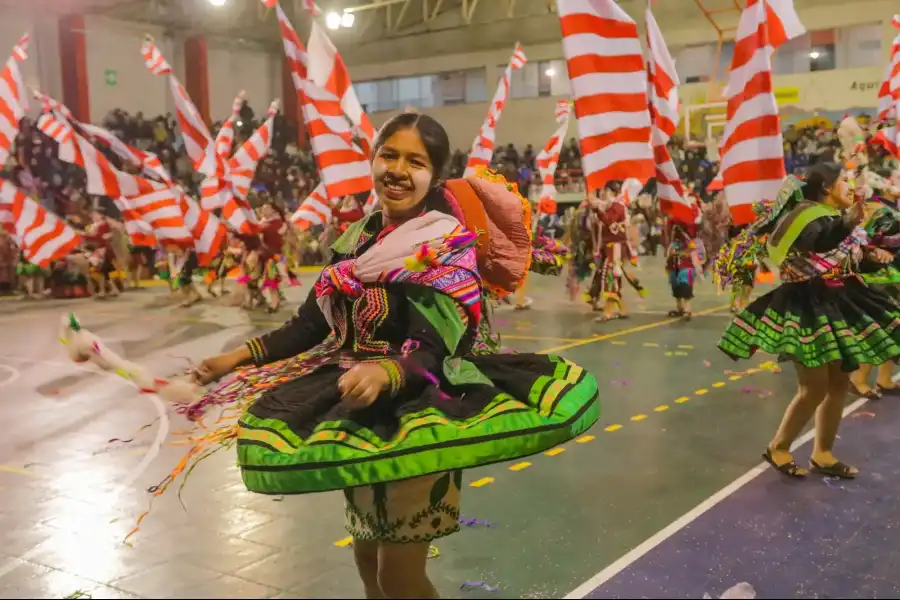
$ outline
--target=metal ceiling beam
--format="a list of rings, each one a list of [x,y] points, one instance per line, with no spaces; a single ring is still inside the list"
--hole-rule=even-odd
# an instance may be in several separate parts
[[[390,32],[396,32],[399,30],[404,18],[405,17],[409,7],[413,0],[405,0],[399,11],[399,13],[390,28]]]
[[[476,8],[478,7],[479,0],[462,0],[461,9],[463,21],[466,25],[470,25]]]

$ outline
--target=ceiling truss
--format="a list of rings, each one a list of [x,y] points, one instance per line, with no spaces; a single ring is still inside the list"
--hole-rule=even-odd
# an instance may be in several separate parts
[[[520,16],[521,9],[518,5],[518,0],[371,0],[368,2],[344,8],[344,12],[350,12],[362,17],[360,13],[383,12],[385,28],[389,34],[396,35],[409,28],[432,23],[438,16],[458,11],[461,26],[471,25],[476,17],[476,11],[490,3],[502,3],[503,9],[501,19],[514,19]],[[547,13],[555,11],[555,0],[545,0]]]

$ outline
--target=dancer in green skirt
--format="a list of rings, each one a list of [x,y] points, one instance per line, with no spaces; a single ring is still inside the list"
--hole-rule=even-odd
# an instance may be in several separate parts
[[[878,265],[876,270],[862,273],[862,277],[866,284],[889,295],[896,301],[900,298],[900,230],[900,214],[895,206],[900,196],[900,190],[890,184],[891,171],[883,171],[875,174],[866,181],[873,189],[875,193],[872,199],[876,210],[864,225],[873,245],[886,250],[895,257],[889,265]],[[864,364],[851,375],[851,382],[858,395],[877,400],[885,393],[894,393],[899,388],[893,381],[893,364],[888,361],[878,366],[875,389],[869,385],[869,378],[872,368],[871,364]]]
[[[597,382],[580,367],[558,356],[496,352],[489,335],[484,292],[509,293],[521,286],[531,258],[530,206],[509,183],[490,173],[444,183],[439,179],[451,153],[444,127],[426,115],[404,113],[385,123],[373,145],[372,174],[381,209],[351,225],[332,247],[334,255],[297,315],[280,328],[251,340],[235,351],[206,359],[197,373],[202,382],[218,379],[242,365],[255,365],[208,396],[209,403],[229,396],[243,410],[236,428],[216,439],[235,439],[244,482],[251,491],[272,494],[298,494],[342,489],[345,497],[345,524],[354,539],[355,557],[367,598],[433,598],[437,593],[424,572],[430,540],[457,532],[463,469],[532,455],[578,436],[598,419]]]
[[[867,232],[860,226],[864,218],[864,205],[856,202],[846,174],[838,164],[823,163],[812,167],[805,184],[789,177],[775,201],[760,208],[761,215],[751,228],[767,247],[768,256],[780,270],[782,285],[748,305],[725,330],[718,347],[734,359],[748,359],[759,349],[794,363],[798,378],[798,390],[763,458],[784,475],[804,477],[809,472],[796,464],[789,449],[806,425],[815,416],[815,443],[809,465],[813,471],[830,476],[854,478],[858,470],[838,460],[832,453],[849,385],[849,374],[864,364],[878,365],[900,356],[900,307],[887,295],[866,285],[857,274],[868,263],[888,264],[894,256],[869,244]]]

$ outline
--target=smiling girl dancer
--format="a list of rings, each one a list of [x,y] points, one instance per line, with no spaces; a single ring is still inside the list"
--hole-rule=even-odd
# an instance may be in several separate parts
[[[354,540],[355,558],[367,597],[432,598],[438,595],[425,573],[429,541],[457,531],[463,469],[527,456],[572,439],[596,422],[599,412],[596,381],[580,367],[557,356],[492,353],[483,292],[512,293],[526,274],[531,251],[529,206],[510,184],[491,174],[443,183],[439,179],[451,153],[446,132],[437,122],[425,115],[406,113],[387,121],[373,144],[372,174],[382,209],[351,225],[333,246],[334,256],[296,316],[275,331],[250,340],[237,350],[204,360],[197,374],[202,382],[215,380],[246,364],[257,365],[220,389],[236,395],[243,414],[237,427],[223,436],[237,441],[238,458],[248,490],[271,494],[297,494],[343,489],[346,501],[346,525]]]

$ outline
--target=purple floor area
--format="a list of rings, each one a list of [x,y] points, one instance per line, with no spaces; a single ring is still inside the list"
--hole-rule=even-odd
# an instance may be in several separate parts
[[[814,475],[805,480],[793,481],[768,470],[588,595],[588,598],[701,598],[706,592],[714,599],[738,582],[747,582],[756,590],[757,598],[900,598],[900,397],[888,397],[867,404],[844,420],[836,452],[842,460],[858,466],[862,472],[858,480],[845,482]],[[803,446],[794,454],[798,464],[805,465],[812,443]]]

